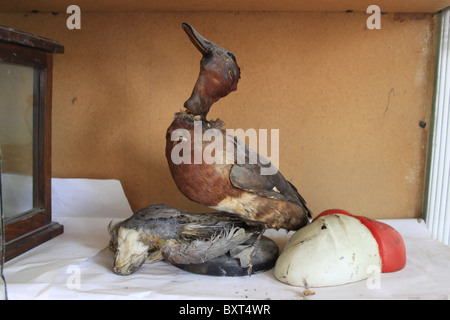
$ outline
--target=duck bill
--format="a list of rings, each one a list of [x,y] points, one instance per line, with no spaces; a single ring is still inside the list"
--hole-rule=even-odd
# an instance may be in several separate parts
[[[198,50],[204,55],[212,49],[214,45],[213,43],[206,39],[195,30],[192,26],[185,22],[181,24],[183,28],[186,33],[191,41]]]

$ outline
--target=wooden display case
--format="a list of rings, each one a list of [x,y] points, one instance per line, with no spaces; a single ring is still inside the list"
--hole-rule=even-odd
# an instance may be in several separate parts
[[[51,121],[52,99],[52,54],[64,52],[64,47],[58,42],[30,34],[17,31],[10,28],[0,26],[0,86],[2,91],[0,95],[0,140],[2,151],[2,196],[5,219],[5,260],[9,260],[38,245],[62,233],[64,226],[52,221],[51,206]]]

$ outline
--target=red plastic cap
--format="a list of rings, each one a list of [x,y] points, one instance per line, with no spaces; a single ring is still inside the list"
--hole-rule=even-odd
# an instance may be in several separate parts
[[[367,218],[368,217],[354,215],[344,210],[338,209],[331,209],[323,212],[317,216],[314,220],[322,216],[333,214],[341,214],[353,217],[359,220],[364,226],[368,228],[377,242],[382,263],[382,272],[384,273],[397,271],[403,269],[406,264],[406,251],[404,242],[400,234],[392,227],[384,223]]]

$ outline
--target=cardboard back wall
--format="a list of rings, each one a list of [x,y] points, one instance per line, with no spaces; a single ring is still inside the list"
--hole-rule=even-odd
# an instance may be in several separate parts
[[[429,123],[433,89],[435,31],[436,17],[432,14],[382,14],[381,29],[369,30],[366,25],[369,15],[364,13],[236,12],[127,12],[83,12],[81,16],[81,30],[70,30],[66,27],[67,13],[0,13],[0,24],[57,40],[65,46],[65,53],[54,57],[52,165],[53,177],[119,179],[134,211],[156,201],[195,212],[205,212],[209,209],[193,203],[179,193],[170,175],[165,156],[165,134],[175,112],[182,110],[184,101],[188,99],[198,75],[201,56],[180,28],[183,21],[189,22],[206,38],[233,52],[241,69],[241,77],[237,91],[213,105],[209,118],[221,118],[229,129],[279,129],[279,169],[298,189],[316,215],[328,208],[341,208],[353,213],[374,218],[402,218],[421,217],[429,124],[423,129],[418,121]]]

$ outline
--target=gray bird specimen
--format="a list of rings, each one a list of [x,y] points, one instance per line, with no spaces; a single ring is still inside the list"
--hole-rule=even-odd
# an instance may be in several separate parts
[[[176,209],[164,204],[153,204],[138,211],[129,218],[112,226],[109,226],[110,239],[110,247],[114,254],[114,264],[113,271],[120,275],[127,275],[137,271],[144,262],[154,262],[164,259],[173,264],[193,264],[206,262],[229,252],[234,257],[240,260],[241,266],[249,268],[251,274],[251,264],[257,243],[266,227],[264,223],[244,219],[234,214],[222,212],[199,214],[192,214],[185,211]],[[257,239],[250,245],[242,245],[254,235],[258,235]]]

